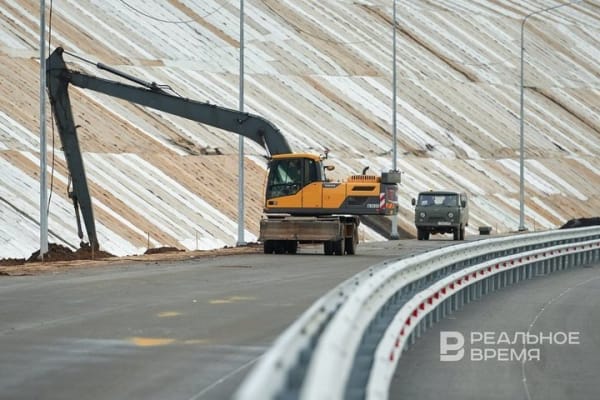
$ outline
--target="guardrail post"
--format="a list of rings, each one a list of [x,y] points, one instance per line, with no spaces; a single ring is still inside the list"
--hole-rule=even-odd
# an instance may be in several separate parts
[[[468,288],[468,299],[469,303],[475,300],[475,284],[470,284]]]
[[[465,305],[470,303],[472,299],[472,286],[474,285],[470,285],[463,289],[465,300]]]
[[[516,278],[515,282],[519,282],[523,280],[525,265],[522,265],[516,269]]]
[[[575,252],[574,252],[571,257],[571,262],[569,267],[573,267],[579,265],[579,253]]]
[[[556,267],[555,271],[559,271],[565,269],[565,265],[567,262],[567,256],[561,256],[556,258]]]
[[[565,265],[567,261],[567,256],[561,256],[556,258],[556,267],[555,271],[559,271],[565,269]]]

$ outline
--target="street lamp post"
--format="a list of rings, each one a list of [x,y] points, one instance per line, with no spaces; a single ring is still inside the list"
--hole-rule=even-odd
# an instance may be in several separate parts
[[[40,0],[40,85],[39,94],[40,118],[40,259],[44,262],[44,256],[48,251],[48,235],[47,191],[46,172],[47,165],[46,121],[45,103],[46,77],[45,38],[45,0]]]
[[[241,246],[246,245],[244,231],[244,178],[244,138],[240,134],[239,140],[238,191],[238,235],[237,246]],[[244,0],[240,0],[240,47],[239,82],[239,111],[244,112]]]
[[[559,8],[581,2],[582,0],[576,0],[570,2],[532,12],[526,15],[521,22],[521,28],[520,37],[521,41],[520,52],[520,192],[519,196],[520,202],[520,206],[519,231],[523,231],[527,230],[524,220],[524,170],[524,29],[526,21],[532,16]]]
[[[396,0],[393,0],[393,53],[392,57],[393,61],[392,76],[393,85],[392,108],[392,122],[393,120],[392,135],[393,144],[392,151],[392,167],[393,171],[397,171],[397,103],[397,82],[396,84],[397,77],[396,54]],[[397,227],[398,223],[396,214],[391,216],[391,229],[390,238],[395,240],[399,238],[398,229]]]

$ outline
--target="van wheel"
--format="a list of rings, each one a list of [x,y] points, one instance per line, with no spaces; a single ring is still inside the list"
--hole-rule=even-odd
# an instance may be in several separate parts
[[[460,240],[460,228],[458,227],[454,228],[453,229],[453,240],[457,241]]]
[[[460,240],[465,240],[465,227],[461,225],[460,230]]]

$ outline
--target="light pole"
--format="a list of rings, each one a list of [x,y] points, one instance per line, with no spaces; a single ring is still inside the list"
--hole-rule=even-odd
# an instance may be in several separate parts
[[[244,137],[239,134],[239,150],[238,181],[238,235],[237,246],[241,246],[246,245],[244,231],[244,159]],[[239,111],[244,112],[244,0],[240,0],[240,41],[239,88]]]
[[[392,132],[392,138],[393,142],[392,153],[393,160],[392,165],[392,170],[397,171],[397,103],[397,84],[396,82],[397,78],[396,55],[396,0],[393,0],[393,53],[392,57],[393,61],[392,76],[393,85],[392,108],[392,119],[393,123]],[[391,228],[390,239],[396,240],[399,239],[397,224],[397,215],[395,214],[391,216]]]
[[[520,54],[520,193],[519,197],[520,201],[520,206],[519,231],[523,231],[527,230],[524,220],[525,219],[524,212],[524,30],[525,24],[529,17],[544,12],[581,2],[582,0],[577,0],[532,12],[526,15],[521,22],[521,28],[520,37],[521,41]]]
[[[45,1],[41,0],[40,3],[40,92],[39,98],[40,114],[40,257],[42,262],[44,259],[44,254],[48,252],[48,231],[47,196],[46,169],[47,165],[46,154],[47,156],[46,129],[45,96],[46,77],[45,36]]]

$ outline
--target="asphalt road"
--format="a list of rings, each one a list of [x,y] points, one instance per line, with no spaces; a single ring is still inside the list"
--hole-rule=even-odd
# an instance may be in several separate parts
[[[576,268],[522,282],[493,293],[467,305],[461,310],[435,325],[404,353],[399,361],[390,390],[390,399],[509,399],[513,400],[600,399],[600,265]],[[460,332],[465,337],[464,358],[457,362],[440,361],[441,331]],[[516,332],[529,333],[540,338],[546,337],[542,346],[530,344],[527,349],[540,349],[540,358],[522,361],[518,356],[523,344],[506,344],[501,337],[503,331],[514,342]],[[561,333],[575,332],[578,339],[563,344],[550,343],[549,334],[554,333],[559,343],[565,341]],[[477,340],[480,332],[490,332],[488,345],[479,341],[471,342],[471,334]],[[472,349],[488,350],[492,359],[482,360],[476,352],[472,358]],[[509,355],[493,356],[493,352],[508,347]],[[516,356],[510,356],[510,348],[515,350]]]
[[[385,259],[397,258],[454,243],[450,241],[424,241],[409,240],[360,245],[356,256],[324,256],[309,248],[294,256],[262,255],[225,256],[164,263],[132,263],[119,266],[84,268],[53,274],[18,277],[1,277],[0,284],[0,399],[91,400],[108,399],[181,400],[230,398],[252,366],[277,336],[317,299],[341,282],[358,272]]]

